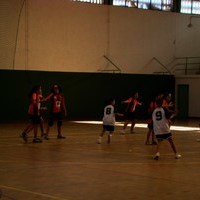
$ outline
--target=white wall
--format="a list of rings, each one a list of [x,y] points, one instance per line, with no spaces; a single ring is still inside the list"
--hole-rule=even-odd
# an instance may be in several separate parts
[[[149,73],[165,71],[163,67],[154,60],[153,57],[157,58],[170,69],[172,67],[170,64],[176,56],[196,56],[200,54],[200,37],[199,39],[200,26],[198,26],[200,19],[195,19],[193,28],[186,27],[189,22],[190,15],[167,12],[163,12],[130,8],[88,4],[86,3],[71,2],[66,0],[28,0],[28,6],[23,7],[18,30],[16,54],[15,53],[14,65],[4,62],[0,55],[0,69],[8,69],[12,68],[17,69],[59,71],[90,72],[96,72],[100,69],[113,69],[113,66],[108,64],[103,55],[108,56],[116,65],[120,67],[123,73]],[[13,9],[8,9],[8,15],[13,13]],[[11,4],[15,7],[16,13],[20,8],[14,6],[18,4]],[[2,27],[8,27],[3,20]],[[7,2],[14,2],[11,0],[0,0]],[[2,51],[10,52],[5,47]],[[6,39],[11,40],[11,36],[4,36],[8,38]],[[22,0],[16,0],[17,2],[22,3]],[[25,7],[27,8],[25,13]]]

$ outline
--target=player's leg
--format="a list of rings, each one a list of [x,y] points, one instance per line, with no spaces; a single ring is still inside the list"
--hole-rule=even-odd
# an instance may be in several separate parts
[[[58,136],[57,134],[57,139],[65,139],[66,137],[62,135],[62,127],[61,129],[63,121],[62,120],[60,117],[57,122],[57,130]]]
[[[34,129],[33,127],[34,134],[33,143],[40,143],[43,141],[39,138],[38,137],[38,128],[40,124],[40,116],[34,116],[33,125],[34,123]]]
[[[62,114],[60,111],[59,113],[55,113],[55,118],[57,121],[57,139],[65,139],[66,137],[62,135],[62,125],[63,123],[62,118]]]
[[[152,129],[148,128],[148,130],[145,143],[147,145],[148,145],[150,144],[150,140],[149,142],[152,131]]]
[[[47,127],[46,128],[46,133],[44,139],[48,140],[49,139],[49,135],[50,129],[54,124],[54,115],[55,114],[51,113],[49,118]]]
[[[134,132],[135,124],[135,120],[134,118],[131,122],[131,126],[130,133],[136,133]]]
[[[111,143],[111,139],[112,137],[113,131],[111,131],[108,133],[108,137],[107,142],[109,145]]]
[[[109,125],[107,130],[110,132],[108,132],[108,136],[107,143],[110,144],[113,132],[114,132],[115,126],[114,125],[110,125],[110,127]]]
[[[32,129],[33,131],[34,125],[31,121],[24,130],[20,136],[21,136],[26,143],[28,140],[28,134]]]
[[[160,147],[161,143],[163,140],[162,139],[158,139],[158,141],[156,147],[156,153],[154,157],[155,160],[158,160],[160,157]]]
[[[25,142],[28,142],[28,134],[32,129],[33,131],[34,125],[34,116],[30,116],[30,122],[29,123],[24,130],[20,136],[22,137]]]
[[[125,131],[130,121],[128,120],[127,119],[124,123],[124,125],[121,133],[124,134],[125,134]]]
[[[33,131],[33,127],[34,127],[32,123],[29,123],[26,128],[25,128],[23,132],[25,132],[27,135],[32,129]]]
[[[156,145],[157,143],[155,139],[155,135],[153,129],[152,130],[151,134],[152,138],[152,145]]]
[[[175,157],[176,159],[181,158],[181,155],[177,153],[177,151],[174,143],[172,137],[168,138],[168,140],[171,146],[174,153],[175,153]]]
[[[102,140],[103,137],[106,131],[106,127],[107,126],[103,125],[103,130],[102,131],[99,135],[98,139],[97,140],[97,144],[101,144]]]
[[[40,127],[41,133],[41,137],[45,136],[44,127],[44,120],[41,115],[40,120]]]

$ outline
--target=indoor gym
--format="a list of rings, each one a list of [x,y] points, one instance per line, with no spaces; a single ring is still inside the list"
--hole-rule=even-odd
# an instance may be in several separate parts
[[[200,96],[198,87],[200,79],[196,65],[188,62],[199,63],[199,38],[198,16],[192,15],[112,6],[87,4],[62,0],[15,0],[2,0],[0,16],[1,38],[0,79],[1,90],[0,141],[0,199],[26,200],[31,199],[86,200],[146,200],[165,199],[178,200],[199,199],[200,180],[200,142],[196,141],[200,138],[199,120],[200,114],[198,102]],[[37,144],[32,143],[32,131],[29,135],[27,144],[19,136],[28,122],[27,110],[29,101],[27,96],[31,88],[36,84],[42,85],[44,95],[48,94],[53,83],[61,85],[65,96],[68,115],[63,122],[62,130],[67,139],[59,141],[56,137],[56,125],[51,129],[50,140]],[[147,126],[145,119],[146,108],[152,96],[160,92],[170,92],[176,101],[179,112],[179,117],[171,128],[178,151],[182,155],[182,159],[175,159],[168,143],[163,144],[161,151],[161,158],[157,162],[153,158],[155,151],[155,145],[145,145]],[[112,96],[116,98],[116,108],[121,112],[125,111],[121,101],[129,97],[134,91],[138,91],[140,99],[143,103],[134,134],[129,134],[129,126],[125,135],[121,134],[124,118],[117,117],[116,128],[111,143],[107,144],[105,134],[102,144],[95,143],[102,128],[102,113],[104,101]],[[48,119],[48,114],[44,113],[45,125]],[[134,34],[135,39],[130,41]],[[174,56],[179,58],[173,61]],[[190,22],[191,26],[186,26]]]

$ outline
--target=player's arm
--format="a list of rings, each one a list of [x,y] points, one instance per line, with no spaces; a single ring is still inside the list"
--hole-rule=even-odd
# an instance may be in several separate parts
[[[49,101],[53,95],[53,93],[50,93],[48,96],[43,99],[43,101]]]
[[[121,113],[114,113],[116,117],[117,116],[123,117],[125,115]]]
[[[133,98],[130,98],[121,102],[123,104],[130,103],[132,99]]]

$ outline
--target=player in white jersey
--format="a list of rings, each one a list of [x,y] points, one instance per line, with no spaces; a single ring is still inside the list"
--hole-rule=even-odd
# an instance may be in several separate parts
[[[115,103],[115,99],[111,99],[107,102],[109,103],[104,107],[103,124],[103,129],[99,136],[98,140],[97,141],[98,144],[101,144],[102,140],[102,138],[105,132],[107,131],[109,132],[108,134],[108,138],[107,143],[109,144],[111,140],[112,134],[114,132],[115,126],[115,115],[116,115],[114,107]],[[123,115],[121,114],[116,114],[119,115]]]
[[[164,140],[168,140],[168,141],[170,144],[174,153],[175,153],[175,158],[177,159],[181,157],[181,155],[177,153],[177,151],[175,145],[173,141],[172,136],[169,125],[169,122],[165,116],[165,112],[163,108],[162,107],[162,99],[158,99],[156,102],[156,103],[158,107],[154,110],[152,115],[153,125],[153,129],[156,137],[158,141],[157,148],[157,152],[154,158],[156,160],[158,160],[160,156],[160,152],[159,151],[160,147],[160,143]]]

